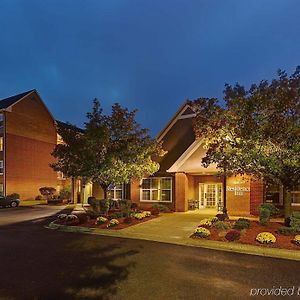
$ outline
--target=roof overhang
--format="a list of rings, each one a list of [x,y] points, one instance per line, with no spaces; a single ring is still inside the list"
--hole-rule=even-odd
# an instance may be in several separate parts
[[[218,173],[218,170],[215,164],[211,164],[206,169],[202,164],[202,159],[205,155],[205,150],[203,147],[204,138],[200,139],[196,139],[186,150],[175,162],[166,172],[173,173],[182,172],[192,174],[205,174],[209,175]]]

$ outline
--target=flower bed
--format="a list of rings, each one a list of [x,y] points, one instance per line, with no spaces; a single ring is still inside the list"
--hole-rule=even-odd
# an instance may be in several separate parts
[[[295,242],[295,236],[298,234],[290,235],[291,236],[283,235],[278,233],[278,229],[285,224],[274,222],[270,222],[268,226],[263,226],[257,221],[250,221],[249,229],[243,229],[239,230],[240,234],[240,238],[232,241],[226,239],[226,235],[229,231],[233,231],[235,226],[233,226],[237,222],[232,220],[224,222],[231,227],[226,230],[218,230],[213,224],[209,227],[210,235],[206,240],[211,240],[224,242],[229,243],[237,243],[255,245],[261,247],[281,248],[285,249],[296,250],[300,251],[300,237],[299,235]],[[191,238],[200,239],[194,232],[191,236]],[[275,238],[275,241],[272,236],[272,234]]]
[[[137,213],[133,213],[128,217],[114,217],[112,220],[110,216],[116,216],[116,211],[109,213],[108,217],[101,216],[96,218],[92,218],[88,217],[86,213],[79,213],[77,216],[76,222],[69,223],[65,220],[71,219],[69,217],[74,215],[67,215],[63,214],[58,216],[54,223],[62,225],[78,226],[92,228],[96,228],[114,230],[118,230],[141,223],[145,222],[158,217],[157,213],[154,215],[149,211],[142,211]]]

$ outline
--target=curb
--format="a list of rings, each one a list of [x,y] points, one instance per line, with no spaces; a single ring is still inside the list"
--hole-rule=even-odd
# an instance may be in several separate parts
[[[177,240],[168,240],[161,238],[156,237],[154,238],[148,237],[141,234],[130,235],[128,234],[122,234],[121,230],[111,230],[73,226],[61,225],[51,222],[48,226],[44,226],[45,228],[55,230],[66,232],[80,233],[123,238],[132,239],[144,240],[177,245],[201,248],[244,254],[266,257],[281,259],[285,259],[297,261],[300,261],[300,251],[276,248],[268,248],[257,246],[252,245],[227,243],[218,241],[212,241],[196,239],[192,239],[188,237]]]

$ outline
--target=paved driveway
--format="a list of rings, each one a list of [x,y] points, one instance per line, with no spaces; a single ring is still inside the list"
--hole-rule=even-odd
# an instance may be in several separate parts
[[[37,222],[41,222],[42,220],[63,210],[66,209],[66,206],[56,206],[40,205],[35,206],[31,206],[12,208],[0,208],[0,226],[13,224],[26,221]]]
[[[155,299],[172,300],[248,299],[252,288],[280,286],[287,287],[300,285],[298,274],[300,263],[286,260],[266,258],[212,250],[139,240],[53,231],[42,226],[50,221],[39,217],[50,214],[50,209],[40,207],[32,210],[30,214],[32,219],[25,222],[17,222],[7,225],[0,225],[0,255],[1,259],[0,278],[0,299],[30,300],[34,299],[41,300],[49,299],[54,300],[66,299],[115,300],[151,300]],[[0,211],[1,216],[18,215],[18,220],[29,217],[26,210],[10,211]],[[189,227],[189,221],[184,221],[180,218],[177,222],[183,222]],[[166,218],[159,220],[168,222],[169,214]]]

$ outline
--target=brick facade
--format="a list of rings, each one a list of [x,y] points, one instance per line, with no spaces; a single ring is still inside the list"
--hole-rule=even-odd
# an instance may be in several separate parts
[[[251,180],[250,185],[250,213],[253,215],[258,215],[259,213],[258,209],[260,204],[262,204],[264,201],[264,185],[262,181],[256,180]]]
[[[5,187],[5,194],[19,193],[21,200],[34,199],[39,193],[39,188],[43,186],[50,186],[57,189],[59,182],[57,178],[57,174],[49,165],[55,161],[51,154],[57,142],[57,138],[55,121],[42,101],[36,91],[31,91],[24,97],[12,105],[5,111],[4,126],[5,133],[4,148],[5,146],[4,169],[5,174],[2,177]]]

